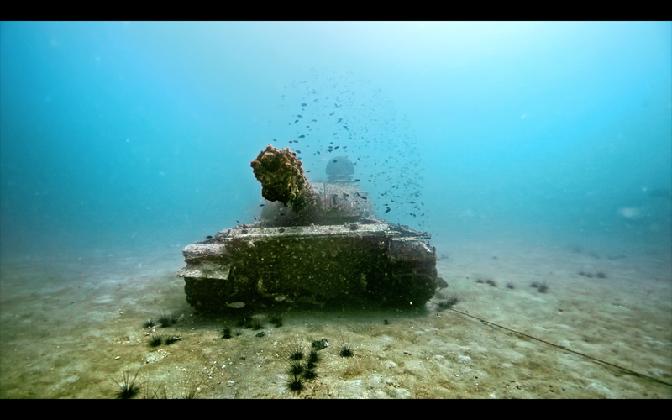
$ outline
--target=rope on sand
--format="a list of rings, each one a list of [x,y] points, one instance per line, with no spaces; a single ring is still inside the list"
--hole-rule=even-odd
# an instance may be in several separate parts
[[[520,336],[543,343],[545,344],[585,358],[597,364],[617,369],[630,375],[646,379],[668,386],[672,387],[672,383],[620,366],[591,356],[568,348],[564,346],[547,341],[530,335],[495,323],[456,309],[448,308],[449,310],[479,321],[487,325],[508,331]]]

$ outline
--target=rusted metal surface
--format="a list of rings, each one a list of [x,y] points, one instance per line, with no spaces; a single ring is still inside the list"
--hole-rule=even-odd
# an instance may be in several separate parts
[[[262,227],[248,226],[223,230],[209,240],[189,245],[183,251],[187,265],[177,274],[185,278],[188,302],[202,311],[217,311],[231,308],[231,302],[244,302],[246,308],[279,304],[354,305],[380,304],[395,306],[423,305],[433,294],[437,286],[435,250],[429,245],[426,234],[383,222],[284,227]]]

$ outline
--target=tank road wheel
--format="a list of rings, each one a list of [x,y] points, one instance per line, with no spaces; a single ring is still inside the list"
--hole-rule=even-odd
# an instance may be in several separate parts
[[[394,263],[388,276],[383,297],[386,305],[405,307],[418,307],[423,305],[434,295],[438,285],[436,268],[428,264],[411,264],[405,262],[403,263]]]

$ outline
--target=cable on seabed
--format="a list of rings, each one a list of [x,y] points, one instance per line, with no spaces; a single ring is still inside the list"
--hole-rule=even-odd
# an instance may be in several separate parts
[[[526,338],[537,341],[562,350],[585,358],[595,363],[610,367],[615,368],[628,374],[646,379],[668,386],[672,387],[672,383],[644,374],[635,371],[594,357],[568,348],[564,346],[547,341],[530,335],[495,323],[456,309],[448,308],[451,311],[479,321],[487,325],[505,330]]]

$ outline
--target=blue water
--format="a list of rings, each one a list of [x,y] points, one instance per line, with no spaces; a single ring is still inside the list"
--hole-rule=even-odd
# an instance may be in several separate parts
[[[239,221],[250,222],[259,213],[260,188],[248,163],[268,144],[298,149],[312,179],[323,177],[326,162],[347,147],[363,189],[370,191],[380,216],[431,232],[437,244],[457,238],[532,237],[610,242],[639,242],[669,248],[671,232],[672,126],[672,25],[668,22],[525,22],[423,22],[210,22],[206,23],[114,22],[7,22],[0,24],[0,257],[59,255],[91,249],[172,249],[179,256],[180,247]],[[342,148],[329,154],[329,142]]]

